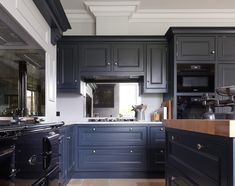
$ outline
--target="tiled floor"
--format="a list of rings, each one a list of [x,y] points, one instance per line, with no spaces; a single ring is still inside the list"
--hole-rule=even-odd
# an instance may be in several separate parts
[[[72,179],[67,186],[165,186],[165,182],[164,179],[82,179],[78,180],[76,179]]]

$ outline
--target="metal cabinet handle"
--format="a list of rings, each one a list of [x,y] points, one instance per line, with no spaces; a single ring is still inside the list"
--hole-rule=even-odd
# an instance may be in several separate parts
[[[197,144],[197,150],[201,150],[201,149],[206,147],[200,144]]]
[[[171,136],[171,139],[172,141],[176,139],[175,138],[174,136]]]
[[[133,131],[133,128],[128,129],[131,131]]]
[[[67,140],[70,140],[72,138],[69,136],[65,138],[69,139]]]
[[[77,83],[77,80],[74,80],[75,83]]]
[[[164,153],[164,150],[160,150],[160,153]]]
[[[109,66],[112,64],[109,62],[106,64]]]
[[[116,66],[119,64],[116,62],[113,64]]]
[[[130,153],[133,153],[133,150],[130,150]]]
[[[165,128],[160,128],[160,131],[163,131],[164,129]]]
[[[96,128],[91,129],[94,131],[96,131]]]
[[[177,177],[171,176],[171,181],[174,181],[176,178]]]
[[[96,150],[93,150],[92,153],[96,153]]]
[[[215,50],[213,50],[212,49],[211,54],[215,54]]]

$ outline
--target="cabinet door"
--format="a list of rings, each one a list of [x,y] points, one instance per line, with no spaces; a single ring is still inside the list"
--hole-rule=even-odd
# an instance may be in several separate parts
[[[57,87],[59,90],[68,89],[78,89],[81,87],[80,86],[78,78],[78,69],[77,50],[77,46],[75,45],[58,45],[57,54]]]
[[[107,72],[111,70],[111,66],[112,64],[111,59],[111,55],[110,50],[111,46],[110,44],[102,43],[90,43],[86,44],[81,44],[79,47],[79,51],[81,68],[81,72]]]
[[[230,86],[235,84],[235,64],[218,64],[218,70],[217,75],[218,73],[217,79],[218,77],[217,86],[221,87],[219,86]]]
[[[215,56],[216,51],[215,50],[215,37],[211,36],[181,36],[176,38],[176,59],[180,61],[211,61],[215,60]]]
[[[143,61],[143,44],[139,43],[122,43],[120,44],[113,44],[113,71],[120,72],[143,72],[144,68]]]
[[[166,70],[167,60],[167,49],[165,45],[157,44],[150,44],[148,45],[147,46],[147,69],[145,77],[145,92],[148,93],[162,93],[167,92]]]
[[[67,130],[67,154],[68,160],[67,158],[68,164],[68,176],[71,177],[71,174],[75,166],[75,154],[74,150],[75,146],[74,141],[75,143],[75,131],[73,126],[69,126]]]
[[[60,135],[59,146],[59,150],[60,154],[61,154],[59,158],[59,162],[60,170],[61,170],[59,176],[59,181],[62,186],[67,180],[67,172],[68,174],[67,165],[67,157],[68,159],[67,155],[66,142],[66,127],[62,127],[60,130]]]
[[[226,63],[228,64],[218,64],[217,77],[217,87],[226,86],[228,86],[235,85],[235,64],[230,64]],[[217,111],[220,112],[230,112],[231,110],[231,108],[229,107],[223,107],[221,108],[217,108]],[[226,97],[218,96],[219,99],[227,99]]]
[[[235,63],[235,36],[221,36],[219,37],[218,38],[218,60],[231,61],[234,63]]]

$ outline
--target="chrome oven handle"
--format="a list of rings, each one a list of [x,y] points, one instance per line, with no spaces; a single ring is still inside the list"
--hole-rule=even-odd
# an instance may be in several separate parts
[[[0,152],[0,157],[2,157],[10,154],[14,152],[15,150],[15,146],[11,146],[10,148],[5,149],[1,151]]]

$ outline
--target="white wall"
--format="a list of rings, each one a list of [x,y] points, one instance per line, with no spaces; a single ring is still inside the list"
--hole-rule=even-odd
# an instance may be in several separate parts
[[[49,25],[46,22],[35,5],[32,0],[0,0],[0,4],[11,14],[36,41],[46,52],[46,121],[56,121],[56,47],[50,43],[50,34],[51,34]]]

